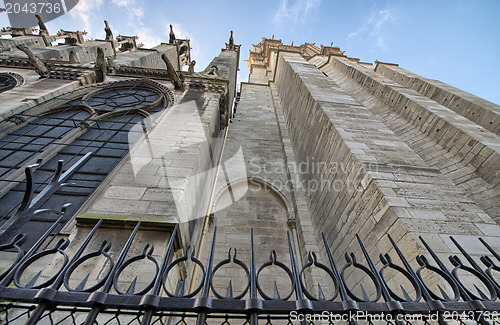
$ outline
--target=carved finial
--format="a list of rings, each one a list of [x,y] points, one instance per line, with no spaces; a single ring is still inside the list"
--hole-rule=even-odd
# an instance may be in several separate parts
[[[17,48],[25,53],[28,57],[30,62],[35,69],[36,73],[40,75],[42,78],[47,76],[48,72],[48,70],[41,60],[33,54],[33,53],[28,47],[23,44],[21,44],[17,46]]]
[[[170,26],[169,40],[169,44],[173,44],[176,38],[173,30],[173,26],[171,24]]]
[[[97,54],[96,61],[94,66],[94,70],[96,74],[96,82],[103,82],[105,78],[106,72],[106,63],[103,49],[99,47],[97,49]]]
[[[49,35],[48,29],[47,28],[42,19],[40,15],[36,14],[35,13],[35,17],[36,17],[38,21],[39,31],[39,35]]]
[[[189,65],[188,72],[190,74],[194,73],[194,67],[196,63],[196,61],[194,60],[192,61],[191,61]]]
[[[182,90],[184,89],[184,85],[176,71],[170,61],[165,54],[162,54],[161,59],[166,63],[167,67],[167,73],[169,77],[171,82],[176,90]]]
[[[108,22],[105,20],[104,19],[105,27],[106,36],[105,40],[113,40],[113,34],[110,27],[109,26]]]

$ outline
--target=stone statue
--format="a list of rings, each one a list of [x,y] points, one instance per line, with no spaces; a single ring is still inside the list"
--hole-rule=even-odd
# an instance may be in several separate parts
[[[194,60],[192,60],[189,65],[188,72],[190,74],[194,73],[194,67],[196,63],[196,61]]]
[[[215,65],[214,65],[209,68],[208,67],[208,72],[205,74],[209,76],[214,76],[218,77],[222,75],[220,73],[217,66]]]
[[[23,44],[21,44],[17,46],[17,48],[25,53],[28,57],[31,64],[35,69],[36,73],[39,74],[41,78],[43,78],[47,76],[48,72],[48,70],[41,60],[33,54],[33,52],[26,46]]]
[[[78,63],[76,61],[76,56],[74,51],[70,51],[69,56],[69,62],[70,64],[74,64]]]
[[[231,29],[230,33],[229,44],[229,49],[234,50],[234,43],[233,32]]]
[[[94,70],[96,74],[96,82],[103,82],[105,78],[106,72],[106,63],[103,49],[99,47],[97,49],[97,55],[94,67]]]
[[[173,31],[173,27],[174,26],[170,25],[169,41],[169,44],[173,44],[176,38],[174,33]]]
[[[113,59],[114,58],[108,57],[106,58],[107,64],[107,66],[109,71],[114,72],[116,68],[115,63]]]
[[[49,35],[48,29],[47,28],[42,19],[40,15],[36,14],[35,15],[35,16],[37,19],[38,20],[39,32],[40,35]]]
[[[108,22],[105,20],[104,19],[105,27],[106,36],[105,40],[111,40],[112,42],[113,38],[113,34],[110,27],[109,26]]]
[[[169,77],[171,82],[176,90],[182,90],[184,89],[184,85],[176,71],[170,61],[165,54],[162,54],[161,59],[166,63],[167,67],[167,73]]]

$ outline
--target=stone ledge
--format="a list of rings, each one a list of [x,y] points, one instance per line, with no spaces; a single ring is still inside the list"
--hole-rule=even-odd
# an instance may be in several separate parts
[[[91,213],[91,212],[80,215],[76,217],[77,225],[80,227],[93,226],[98,220],[103,219],[102,227],[111,228],[134,228],[139,220],[141,223],[141,230],[159,230],[172,229],[178,223],[174,216],[152,215],[137,215],[133,214],[129,215],[123,214],[113,214]]]

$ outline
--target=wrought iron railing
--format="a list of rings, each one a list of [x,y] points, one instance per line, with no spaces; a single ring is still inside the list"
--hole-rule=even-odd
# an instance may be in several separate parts
[[[327,239],[323,234],[326,261],[321,261],[316,253],[310,252],[306,263],[301,264],[296,256],[292,239],[288,233],[289,263],[281,262],[273,250],[268,261],[258,265],[256,261],[253,229],[250,234],[249,261],[242,261],[231,248],[226,259],[215,261],[217,228],[214,227],[212,241],[205,263],[196,258],[193,250],[187,247],[183,256],[175,256],[174,247],[178,230],[177,226],[173,229],[167,246],[161,258],[153,257],[153,246],[146,244],[141,254],[130,257],[132,244],[142,222],[137,223],[115,260],[110,256],[110,243],[104,239],[93,252],[88,247],[103,221],[99,220],[70,257],[66,252],[70,244],[69,240],[61,239],[49,248],[41,247],[64,217],[64,206],[59,218],[29,250],[23,251],[20,246],[26,235],[16,233],[9,242],[0,245],[0,251],[12,255],[11,261],[0,276],[0,324],[182,324],[277,323],[292,324],[296,322],[336,324],[340,321],[375,323],[379,320],[392,324],[404,324],[459,323],[500,324],[499,254],[483,239],[478,239],[491,254],[477,258],[473,257],[451,236],[452,241],[464,257],[448,256],[454,268],[449,268],[424,239],[420,239],[434,263],[421,254],[416,257],[419,268],[414,269],[392,237],[388,237],[400,261],[399,265],[387,254],[379,256],[379,265],[370,255],[361,238],[356,235],[362,257],[352,253],[345,255],[345,264],[341,265],[335,259]],[[138,289],[136,285],[137,275],[125,290],[118,284],[123,273],[135,268],[142,263],[149,263],[152,280]],[[278,268],[291,282],[290,290],[284,295],[275,285],[274,294],[262,287],[267,268]],[[245,275],[237,279],[242,289],[235,293],[230,280],[225,293],[221,293],[214,285],[221,269],[230,265]],[[74,279],[81,266],[96,258],[106,261],[107,268],[93,284],[88,284],[88,276],[77,276],[76,286]],[[187,264],[199,268],[199,277],[192,279],[195,284],[189,288],[186,283],[189,277],[182,279],[174,288],[169,281],[180,266]],[[40,277],[41,271],[26,278],[26,270],[53,257],[59,260],[51,276]],[[310,284],[315,269],[332,284],[325,295],[325,287],[318,283],[313,290]],[[358,291],[348,280],[352,270],[364,273],[364,279],[356,284]],[[394,273],[406,281],[397,291],[391,283]],[[432,286],[429,282],[429,273],[440,279],[440,285]],[[368,293],[362,285],[370,281],[374,289]]]

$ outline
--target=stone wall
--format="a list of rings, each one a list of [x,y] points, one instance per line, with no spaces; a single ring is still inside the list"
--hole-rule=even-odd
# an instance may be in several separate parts
[[[410,258],[423,249],[417,237],[422,236],[441,254],[456,250],[447,236],[453,234],[463,243],[477,241],[475,237],[493,235],[498,226],[437,168],[430,166],[420,157],[385,124],[383,120],[353,98],[335,82],[298,54],[280,52],[275,81],[285,115],[297,162],[310,162],[306,172],[300,174],[302,180],[315,185],[308,188],[308,199],[313,223],[318,233],[323,232],[327,235],[337,260],[343,261],[342,254],[354,250],[361,256],[354,235],[359,233],[373,258],[392,249],[385,235],[390,234]],[[326,74],[331,74],[335,80],[349,77],[325,69]],[[496,235],[489,238],[496,247],[500,244]],[[359,87],[350,89],[353,95],[357,93]],[[384,97],[380,89],[377,94]],[[473,250],[474,255],[482,252]],[[372,87],[377,88],[372,80]]]
[[[498,135],[500,134],[500,106],[439,81],[425,78],[392,64],[386,64],[379,62],[376,67],[375,71],[403,86],[412,89],[425,96],[465,117],[473,122]]]
[[[452,180],[454,184],[464,191],[487,213],[497,221],[500,211],[500,158],[499,153],[500,137],[472,122],[457,113],[422,95],[411,89],[404,88],[376,73],[373,70],[344,58],[331,58],[329,64],[324,66],[323,70],[358,100],[370,108],[383,119],[391,119],[395,117],[404,121],[406,128],[399,128],[400,138],[417,151],[421,152],[420,156]],[[411,134],[421,136],[421,140],[425,142],[419,145],[414,142],[418,141]],[[440,159],[444,154],[447,159]],[[423,146],[420,150],[417,146]]]

